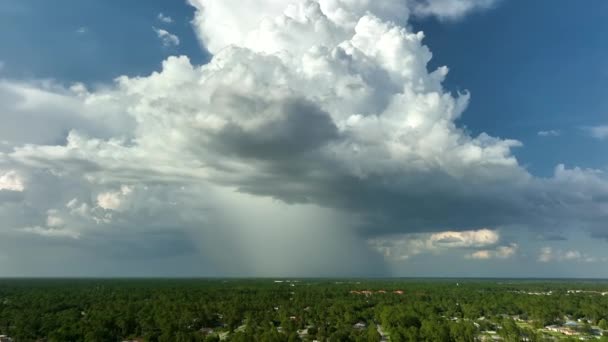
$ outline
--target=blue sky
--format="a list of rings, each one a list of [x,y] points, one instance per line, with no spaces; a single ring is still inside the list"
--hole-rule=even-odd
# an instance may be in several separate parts
[[[546,175],[552,173],[555,165],[562,163],[598,168],[606,166],[605,144],[589,138],[580,128],[591,125],[599,125],[607,120],[608,99],[604,95],[608,86],[608,52],[604,32],[608,32],[608,24],[603,15],[608,9],[608,3],[601,1],[590,1],[584,7],[574,1],[555,2],[547,0],[533,1],[501,1],[495,10],[479,12],[453,23],[441,23],[431,19],[421,22],[420,27],[427,35],[426,41],[434,53],[434,64],[450,66],[451,72],[446,85],[454,90],[465,89],[471,91],[473,99],[462,122],[474,132],[486,132],[503,137],[511,137],[524,142],[525,148],[516,150],[516,154],[535,174]],[[563,132],[559,138],[539,138],[537,132],[556,130]]]
[[[56,2],[5,0],[0,5],[0,38],[7,44],[2,48],[1,58],[5,63],[4,75],[20,78],[52,78],[65,83],[80,82],[92,83],[109,82],[120,75],[146,75],[160,67],[161,61],[170,55],[187,54],[195,63],[202,63],[208,60],[208,55],[202,51],[190,23],[194,13],[193,8],[181,1],[152,0],[143,2],[135,1],[60,0]],[[169,29],[180,37],[182,44],[177,47],[165,47],[160,44],[152,26]],[[175,19],[169,24],[158,21],[159,12]]]
[[[0,275],[85,275],[89,276],[148,275],[285,275],[290,276],[359,275],[607,277],[608,164],[605,151],[608,138],[608,46],[606,42],[608,2],[599,0],[577,1],[473,0],[389,0],[385,3],[342,1],[351,18],[339,17],[326,0],[295,1],[298,10],[288,10],[270,0],[183,0],[0,0],[0,153],[0,255]],[[421,68],[427,55],[414,34],[419,30],[425,33],[424,43],[434,55],[427,69]],[[431,72],[444,65],[451,69],[445,80]],[[395,36],[394,26],[411,36]],[[40,251],[25,256],[25,249]]]

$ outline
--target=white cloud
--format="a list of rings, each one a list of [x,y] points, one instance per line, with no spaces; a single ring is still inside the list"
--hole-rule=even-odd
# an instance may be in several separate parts
[[[507,259],[511,258],[516,255],[519,248],[519,245],[515,243],[511,243],[511,244],[503,246],[498,246],[493,250],[489,250],[485,249],[476,251],[465,256],[466,258],[471,259],[483,260],[494,259]]]
[[[451,250],[481,249],[469,254],[470,257],[477,259],[490,258],[494,257],[501,258],[508,258],[514,255],[518,247],[515,243],[507,246],[496,246],[500,240],[500,235],[496,230],[483,229],[457,232],[455,231],[447,231],[443,232],[422,234],[418,233],[412,234],[405,234],[374,238],[368,241],[369,245],[389,260],[406,260],[414,256],[427,253],[436,254],[441,254]]]
[[[497,247],[496,252],[496,256],[499,258],[509,258],[515,255],[515,254],[519,248],[518,244],[513,243],[507,246],[501,246]]]
[[[86,219],[93,218],[95,214],[95,209],[87,203],[81,202],[76,198],[74,198],[67,203],[65,207],[69,210],[69,214],[72,216],[81,218]],[[104,219],[100,218],[94,221],[98,223]]]
[[[180,39],[176,35],[172,34],[166,30],[158,28],[153,28],[156,33],[158,37],[162,42],[163,46],[168,47],[174,47],[180,45]]]
[[[119,191],[110,192],[106,192],[102,193],[97,196],[97,205],[102,208],[108,210],[120,211],[120,210],[124,209],[125,202],[131,194],[133,190],[131,187],[123,185]]]
[[[561,131],[557,130],[543,130],[545,131],[540,131],[536,134],[541,137],[556,137],[561,135]]]
[[[452,231],[437,233],[430,235],[429,241],[432,246],[451,248],[480,247],[496,244],[499,241],[500,237],[497,231],[486,229],[479,230],[458,232]]]
[[[551,247],[543,247],[540,251],[539,258],[538,256],[538,261],[543,262],[547,262],[551,261],[554,257],[553,250]]]
[[[564,259],[567,260],[576,260],[581,258],[581,254],[579,251],[575,251],[571,250],[570,251],[566,251],[563,256]]]
[[[554,262],[568,261],[583,262],[596,262],[602,260],[602,259],[581,252],[577,250],[556,250],[551,247],[542,247],[539,253],[538,261],[543,263]]]
[[[76,34],[77,33],[82,35],[88,33],[88,28],[83,26],[84,27],[80,27],[76,30]]]
[[[47,227],[54,228],[60,228],[64,226],[65,224],[64,220],[59,216],[58,217],[59,213],[57,210],[50,210],[48,211],[47,222]]]
[[[0,191],[4,190],[18,192],[24,192],[25,188],[22,178],[20,176],[15,170],[5,171],[0,170]]]
[[[162,22],[166,24],[168,24],[173,23],[173,19],[169,16],[166,15],[161,12],[161,13],[158,14],[157,19]]]
[[[229,45],[245,46],[255,50],[257,46],[276,41],[292,41],[297,50],[310,48],[309,42],[315,43],[321,37],[335,40],[335,44],[348,38],[350,31],[367,12],[385,22],[389,21],[400,23],[407,22],[412,11],[417,15],[452,19],[460,17],[473,10],[489,8],[499,1],[495,0],[386,0],[382,1],[368,0],[304,0],[288,2],[280,0],[188,0],[198,10],[194,21],[204,45],[214,54]],[[310,31],[309,27],[314,27],[314,31]]]
[[[474,259],[483,260],[491,259],[492,257],[492,252],[488,250],[482,250],[474,252],[470,255],[470,258]]]
[[[608,138],[608,125],[599,125],[601,126],[596,126],[588,128],[590,135],[594,138],[599,140],[603,140]]]
[[[414,4],[413,9],[415,14],[425,16],[433,15],[438,17],[441,19],[457,19],[474,10],[481,9],[486,9],[490,8],[500,1],[498,0],[414,0],[413,3]]]

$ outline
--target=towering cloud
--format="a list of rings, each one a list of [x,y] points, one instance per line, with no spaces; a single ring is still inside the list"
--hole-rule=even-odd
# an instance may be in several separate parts
[[[595,234],[604,235],[608,184],[603,172],[558,166],[554,178],[536,178],[521,167],[511,151],[522,143],[481,134],[474,137],[456,124],[468,105],[469,93],[451,94],[441,86],[449,68],[426,69],[433,54],[423,44],[424,34],[407,27],[409,15],[459,16],[471,10],[490,6],[492,1],[439,1],[305,0],[288,3],[277,0],[190,0],[197,10],[195,25],[202,42],[214,56],[208,65],[193,66],[187,57],[169,57],[161,70],[146,77],[120,77],[113,86],[90,91],[80,86],[67,90],[54,87],[0,86],[1,96],[10,99],[13,112],[36,116],[50,104],[70,110],[49,114],[57,116],[57,128],[45,138],[30,133],[24,122],[19,123],[22,134],[11,138],[11,149],[0,155],[0,168],[16,169],[30,179],[24,196],[40,196],[35,202],[23,201],[20,209],[39,213],[38,223],[13,221],[18,232],[49,236],[46,229],[96,241],[121,241],[141,253],[153,253],[154,249],[140,248],[151,235],[153,247],[161,236],[168,242],[160,251],[173,257],[200,253],[208,270],[224,264],[222,269],[250,274],[331,274],[332,270],[363,274],[372,269],[384,271],[377,242],[396,234],[430,233],[436,247],[479,248],[500,243],[495,231],[470,229],[523,226],[535,229],[581,226]],[[473,259],[508,258],[516,252],[516,243],[472,252]],[[63,223],[49,225],[48,210]],[[231,259],[222,255],[228,247],[236,251]],[[316,254],[303,266],[302,256]],[[343,265],[350,263],[365,266],[351,269]],[[133,235],[142,238],[142,243],[132,243]],[[259,268],[259,264],[272,264],[268,269]],[[260,261],[246,266],[246,260]],[[13,215],[6,209],[0,215]]]

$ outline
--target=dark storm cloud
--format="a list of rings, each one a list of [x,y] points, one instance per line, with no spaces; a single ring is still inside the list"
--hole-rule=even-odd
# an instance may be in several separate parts
[[[217,146],[219,152],[236,155],[240,157],[264,160],[288,160],[319,148],[338,137],[338,130],[328,113],[324,112],[320,108],[309,101],[302,99],[288,99],[279,103],[272,103],[261,108],[253,104],[254,100],[247,100],[239,96],[239,100],[247,105],[240,109],[246,113],[250,110],[253,117],[256,110],[268,112],[272,119],[250,128],[245,128],[239,121],[232,121],[210,138],[210,143]]]
[[[152,259],[192,255],[198,254],[198,249],[190,236],[184,232],[174,228],[163,230],[157,230],[153,228],[142,231],[123,230],[122,233],[114,230],[110,230],[106,232],[97,234],[79,242],[80,248],[93,248],[99,252],[96,252],[106,257],[122,259]]]

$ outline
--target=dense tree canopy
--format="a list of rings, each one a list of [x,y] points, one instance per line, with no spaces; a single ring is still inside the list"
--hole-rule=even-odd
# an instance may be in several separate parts
[[[418,280],[400,281],[326,280],[276,281],[257,280],[0,280],[0,334],[6,334],[18,341],[121,341],[126,339],[148,341],[299,341],[303,340],[356,341],[380,341],[390,335],[390,341],[472,341],[485,332],[494,331],[506,341],[515,341],[525,338],[532,341],[543,340],[538,328],[571,320],[586,322],[579,327],[591,334],[598,328],[606,330],[608,317],[608,295],[602,295],[608,288],[607,283],[509,282],[485,281],[430,281]]]

